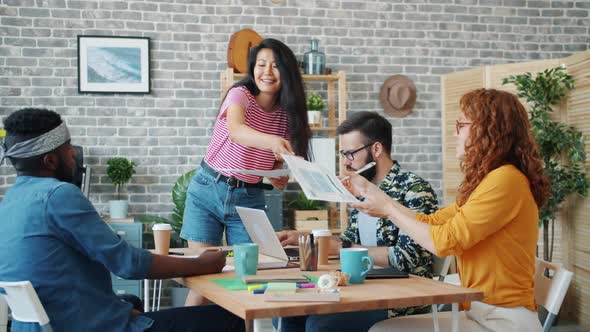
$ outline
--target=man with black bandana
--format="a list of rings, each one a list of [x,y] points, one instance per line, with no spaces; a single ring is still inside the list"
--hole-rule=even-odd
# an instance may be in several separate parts
[[[13,113],[3,121],[7,133],[4,145],[0,147],[0,163],[7,157],[17,170],[17,178],[0,203],[0,281],[31,281],[50,319],[50,324],[54,331],[238,331],[246,329],[243,320],[217,306],[187,307],[144,313],[132,310],[132,304],[120,300],[112,290],[111,272],[127,279],[158,279],[196,275],[219,272],[225,264],[225,254],[221,252],[207,252],[196,258],[181,258],[152,254],[146,250],[132,247],[114,233],[78,188],[72,184],[75,168],[75,152],[70,143],[70,135],[67,127],[58,114],[49,110],[28,108]],[[13,321],[12,331],[41,331],[39,324]]]
[[[356,171],[375,160],[376,165],[360,174],[403,205],[420,213],[429,214],[437,210],[437,198],[429,183],[412,172],[403,170],[397,161],[391,159],[392,133],[392,126],[386,119],[375,112],[354,112],[336,129],[341,141],[340,152],[344,165],[348,171]],[[391,220],[371,217],[357,210],[350,212],[348,228],[339,237],[333,236],[330,242],[330,255],[338,255],[340,248],[357,247],[367,248],[376,265],[383,266],[391,266],[403,271],[429,278],[432,277],[432,255],[403,233]],[[366,330],[375,322],[385,318],[416,313],[423,313],[429,311],[428,307],[397,308],[389,311],[383,310],[342,314],[295,317],[282,320],[282,331],[308,331],[335,330],[343,331]],[[286,231],[278,234],[283,245],[297,245],[299,231]]]

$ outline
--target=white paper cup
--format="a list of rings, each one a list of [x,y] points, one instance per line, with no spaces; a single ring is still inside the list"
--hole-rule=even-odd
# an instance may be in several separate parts
[[[156,253],[162,255],[169,255],[169,249],[171,232],[172,228],[169,224],[155,224],[152,228],[154,236],[154,240],[155,248]]]

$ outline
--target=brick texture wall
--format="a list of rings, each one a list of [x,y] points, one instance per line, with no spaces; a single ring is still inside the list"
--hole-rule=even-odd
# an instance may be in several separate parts
[[[310,37],[320,39],[320,50],[326,53],[329,68],[347,71],[349,112],[367,110],[383,112],[378,101],[379,87],[388,76],[401,73],[410,76],[417,86],[418,100],[414,113],[403,119],[390,119],[394,127],[394,157],[406,168],[414,171],[429,180],[440,195],[442,183],[440,74],[483,65],[560,57],[589,49],[590,1],[508,0],[395,0],[389,1],[283,0],[78,1],[74,0],[0,0],[0,118],[24,106],[47,107],[60,113],[66,120],[73,135],[73,143],[85,146],[86,161],[94,168],[91,199],[101,211],[106,211],[106,206],[114,191],[105,174],[105,161],[114,156],[127,156],[138,163],[137,172],[128,188],[132,215],[171,213],[170,189],[179,175],[197,166],[207,148],[220,99],[219,74],[226,66],[227,43],[232,32],[250,27],[265,37],[273,37],[284,41],[300,56],[309,49]],[[151,95],[107,95],[79,94],[77,90],[77,34],[94,35],[146,36],[151,38],[152,91]],[[12,167],[0,165],[0,197],[15,179]]]

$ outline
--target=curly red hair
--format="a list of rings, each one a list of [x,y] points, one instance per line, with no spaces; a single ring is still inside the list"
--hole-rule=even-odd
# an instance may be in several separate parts
[[[548,178],[544,176],[543,167],[538,150],[538,146],[532,135],[527,112],[522,104],[515,95],[507,92],[493,89],[478,89],[461,96],[460,103],[461,112],[471,121],[469,136],[465,145],[465,156],[460,168],[466,175],[459,189],[457,203],[462,206],[471,194],[487,174],[499,167],[508,164],[512,164],[517,168],[528,178],[531,191],[538,207],[541,208],[546,202],[550,189]]]

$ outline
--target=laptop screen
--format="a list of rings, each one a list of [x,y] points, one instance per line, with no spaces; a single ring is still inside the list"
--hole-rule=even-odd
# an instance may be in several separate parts
[[[282,247],[274,230],[264,210],[241,207],[237,206],[236,209],[247,231],[253,242],[257,243],[260,249],[260,253],[272,257],[280,259],[285,261],[289,261],[289,258]]]

